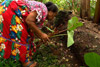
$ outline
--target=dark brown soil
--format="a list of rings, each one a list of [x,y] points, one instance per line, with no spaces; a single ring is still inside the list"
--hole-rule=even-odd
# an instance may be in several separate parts
[[[83,26],[76,29],[75,32],[74,38],[75,42],[75,43],[74,45],[68,48],[67,47],[66,45],[68,44],[63,42],[65,40],[66,42],[66,39],[61,39],[61,37],[52,38],[51,42],[55,43],[59,48],[55,49],[53,49],[53,52],[54,54],[59,56],[59,60],[61,60],[61,62],[59,63],[63,64],[67,64],[67,67],[75,67],[86,66],[84,60],[84,54],[90,52],[95,52],[99,54],[100,54],[100,34],[99,36],[100,32],[100,26],[97,24],[90,22],[92,21],[83,20],[79,18],[82,23],[84,23],[84,24]],[[64,37],[67,38],[67,36]]]
[[[83,23],[83,26],[78,28],[75,30],[74,40],[75,42],[73,46],[72,44],[72,46],[68,48],[67,45],[67,36],[51,38],[51,43],[58,46],[57,49],[51,48],[53,52],[53,54],[57,55],[59,57],[60,63],[61,64],[67,64],[67,67],[76,67],[85,66],[87,67],[84,61],[84,54],[90,52],[95,52],[99,54],[100,54],[100,25],[96,24],[97,23],[92,23],[92,21],[89,21],[79,18],[79,21]],[[68,12],[66,13],[67,12],[63,12],[59,13],[57,17],[59,19],[55,22],[57,23],[53,23],[56,28],[57,26],[59,31],[63,30],[67,28],[67,23],[70,18],[71,18],[71,14],[68,14]],[[67,34],[66,30],[65,32],[61,33],[62,34]],[[67,16],[64,16],[65,15]]]

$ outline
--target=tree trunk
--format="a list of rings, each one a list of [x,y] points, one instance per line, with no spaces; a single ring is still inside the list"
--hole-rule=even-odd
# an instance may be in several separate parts
[[[90,17],[90,0],[81,0],[81,5],[80,16],[81,18],[88,19],[89,21]]]
[[[100,0],[97,0],[95,13],[94,20],[95,23],[100,23]]]

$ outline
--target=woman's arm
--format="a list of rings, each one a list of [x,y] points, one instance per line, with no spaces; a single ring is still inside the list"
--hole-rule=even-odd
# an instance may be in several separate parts
[[[26,20],[25,20],[30,29],[32,29],[33,33],[34,33],[40,38],[44,41],[49,40],[48,36],[46,36],[48,35],[44,33],[36,26],[35,22],[36,23],[37,12],[35,11],[31,12],[27,17]]]

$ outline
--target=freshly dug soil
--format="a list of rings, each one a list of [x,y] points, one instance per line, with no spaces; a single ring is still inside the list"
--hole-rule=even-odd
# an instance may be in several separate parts
[[[79,18],[82,23],[84,24],[83,26],[76,29],[75,32],[74,38],[75,42],[74,45],[70,46],[72,47],[67,48],[67,43],[65,43],[67,39],[63,39],[66,38],[68,37],[66,36],[62,39],[61,37],[52,38],[52,39],[51,41],[60,48],[54,49],[53,48],[53,52],[54,54],[59,56],[59,60],[61,60],[61,64],[67,64],[67,67],[75,67],[86,66],[85,62],[84,61],[84,54],[90,52],[95,52],[99,54],[100,54],[100,34],[99,36],[100,32],[100,26],[97,24],[91,22],[93,21],[89,21],[85,20]]]
[[[55,56],[56,54],[59,58],[60,63],[61,65],[63,64],[67,64],[67,67],[77,67],[84,66],[88,67],[87,66],[85,63],[84,58],[84,54],[86,53],[93,52],[97,52],[95,53],[100,54],[100,25],[96,24],[97,23],[92,23],[92,21],[89,21],[79,18],[79,21],[83,23],[83,26],[78,28],[75,30],[74,40],[75,42],[73,46],[72,44],[72,46],[68,48],[67,45],[67,36],[63,36],[52,38],[51,39],[51,43],[55,45],[57,45],[57,49],[53,48],[51,48],[52,51]],[[59,13],[57,17],[56,23],[53,22],[54,26],[53,24],[54,27],[58,27],[59,32],[60,31],[63,30],[67,28],[67,23],[68,21],[71,17],[71,13],[66,12],[68,13],[62,11],[62,12]],[[66,30],[65,32],[60,33],[62,34],[67,34]],[[50,23],[49,27],[51,25]],[[47,32],[48,34],[48,31]]]
[[[83,21],[84,25],[83,26],[75,30],[75,34],[74,37],[75,43],[71,48],[72,52],[76,55],[77,59],[78,57],[79,59],[84,65],[84,54],[90,52],[95,52],[99,54],[100,54],[100,25],[93,23],[90,21],[83,20],[85,21]]]

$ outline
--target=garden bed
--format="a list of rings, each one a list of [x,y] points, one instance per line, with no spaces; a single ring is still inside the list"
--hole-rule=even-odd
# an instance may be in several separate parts
[[[80,67],[80,66],[86,66],[85,61],[84,61],[84,54],[89,52],[96,52],[96,53],[100,54],[100,36],[99,35],[100,34],[99,30],[100,31],[100,26],[98,24],[92,23],[91,21],[83,20],[81,18],[80,21],[85,24],[82,27],[80,27],[75,30],[75,35],[74,35],[75,44],[72,46],[68,48],[67,48],[67,43],[65,44],[65,43],[63,43],[64,40],[66,41],[67,39],[64,39],[62,40],[61,37],[51,38],[51,42],[49,44],[51,44],[51,46],[50,45],[43,49],[39,49],[40,50],[40,53],[43,50],[44,53],[46,53],[44,55],[46,54],[46,55],[49,55],[50,54],[51,55],[52,54],[52,56],[56,56],[56,58],[54,60],[56,60],[54,63],[52,61],[51,64],[54,67],[64,66],[64,67]],[[48,66],[47,67],[51,67],[50,64],[47,64]],[[40,62],[40,65],[43,61]],[[64,37],[67,38],[67,36]],[[47,50],[45,50],[46,48]],[[51,51],[50,53],[49,51]],[[53,61],[53,59],[51,59]],[[45,61],[48,62],[48,61]],[[48,47],[48,49],[47,48]],[[45,56],[45,57],[47,57]],[[52,46],[52,47],[51,46]],[[58,65],[58,66],[57,66]]]

